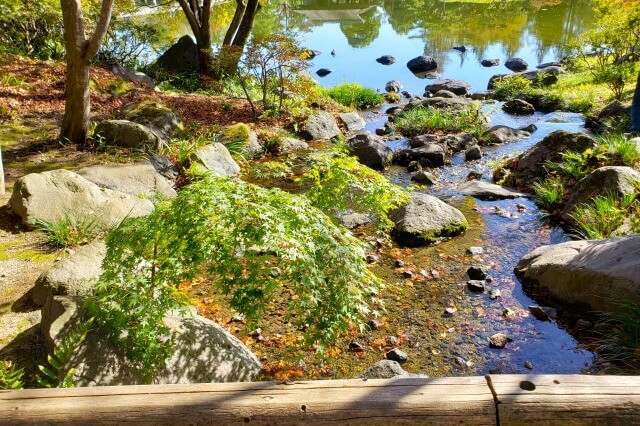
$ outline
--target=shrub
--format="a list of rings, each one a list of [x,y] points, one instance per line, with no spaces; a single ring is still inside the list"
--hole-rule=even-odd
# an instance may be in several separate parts
[[[534,183],[532,187],[536,195],[536,204],[548,210],[552,211],[559,207],[562,203],[564,198],[565,190],[564,184],[561,178],[557,177],[550,177],[542,181],[538,181]]]
[[[123,346],[133,366],[149,378],[171,353],[172,339],[162,320],[167,311],[183,309],[185,298],[178,290],[178,285],[197,278],[229,296],[231,307],[253,320],[259,318],[273,298],[276,287],[288,286],[292,294],[288,304],[289,320],[304,330],[308,342],[329,343],[369,311],[381,284],[368,268],[365,259],[365,245],[343,229],[334,225],[328,217],[304,198],[275,189],[269,190],[236,180],[206,175],[203,179],[184,188],[174,200],[159,205],[149,217],[126,219],[106,237],[107,253],[103,266],[104,272],[88,305],[89,310],[112,341]]]
[[[607,194],[595,197],[591,203],[577,206],[572,215],[575,221],[578,233],[586,239],[601,239],[613,236],[618,229],[622,226],[628,218],[640,209],[640,204],[637,198],[637,194],[631,195],[619,196],[615,194]],[[631,232],[636,232],[640,230],[637,228]]]
[[[406,111],[396,117],[392,127],[397,131],[407,136],[421,134],[438,131],[442,131],[447,133],[466,132],[478,134],[482,133],[483,127],[483,117],[479,109],[472,109],[457,113],[452,113],[437,109],[417,107]]]
[[[4,390],[21,389],[23,386],[23,376],[24,372],[22,369],[18,369],[14,364],[8,361],[4,361],[0,360],[0,390]]]
[[[389,212],[407,202],[408,196],[405,190],[391,183],[379,173],[363,165],[354,157],[349,157],[342,153],[334,152],[327,154],[322,154],[316,157],[314,166],[301,179],[310,189],[305,194],[315,206],[322,210],[336,221],[339,211],[350,210],[371,215],[377,220],[381,229],[388,230],[393,225],[388,216]]]
[[[617,163],[632,167],[640,162],[640,154],[638,145],[625,139],[622,135],[611,135],[607,136],[603,136],[598,138],[599,147],[603,150]]]
[[[520,94],[528,91],[531,87],[531,82],[526,78],[520,75],[516,75],[498,79],[494,84],[494,93],[497,99],[504,100],[513,98]]]
[[[355,82],[349,83],[345,81],[341,84],[325,90],[326,95],[333,99],[340,104],[347,107],[358,109],[364,109],[374,107],[382,104],[385,100],[385,98],[374,90],[363,86]]]
[[[89,215],[79,215],[67,212],[64,212],[62,217],[58,220],[54,221],[37,220],[35,227],[37,230],[45,233],[51,243],[58,247],[67,248],[89,243],[98,237],[103,231],[97,221],[97,217]]]
[[[602,359],[608,363],[607,370],[613,374],[640,374],[640,306],[637,301],[619,297],[615,297],[611,300],[620,308],[616,311],[600,313],[601,320],[599,324],[608,331],[600,334],[596,343],[598,352]]]

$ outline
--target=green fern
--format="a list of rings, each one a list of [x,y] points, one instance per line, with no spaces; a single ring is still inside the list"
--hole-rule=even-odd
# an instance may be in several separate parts
[[[23,369],[17,369],[15,365],[9,361],[0,361],[0,390],[4,390],[21,389],[23,386],[23,376],[24,372]]]
[[[47,356],[48,366],[42,365],[38,365],[40,373],[36,378],[37,383],[42,387],[47,388],[52,388],[56,387],[63,388],[67,388],[74,387],[73,383],[74,369],[69,367],[69,365],[74,353],[79,346],[85,339],[93,324],[93,318],[82,323],[68,334],[54,350],[53,353]]]

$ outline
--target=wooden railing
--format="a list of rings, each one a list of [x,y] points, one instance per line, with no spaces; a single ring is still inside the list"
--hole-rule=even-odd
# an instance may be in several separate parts
[[[68,424],[93,425],[134,423],[138,425],[261,424],[289,425],[294,424],[439,424],[507,425],[516,424],[640,424],[640,377],[567,375],[493,375],[484,377],[463,377],[420,379],[356,380],[334,380],[287,383],[267,382],[211,384],[96,387],[89,388],[0,391],[0,424]]]

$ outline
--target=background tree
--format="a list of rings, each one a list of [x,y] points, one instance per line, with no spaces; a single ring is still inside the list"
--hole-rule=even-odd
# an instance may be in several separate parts
[[[223,76],[235,74],[244,48],[251,32],[256,15],[262,6],[260,0],[236,0],[236,7],[234,15],[224,38],[220,52],[217,58],[215,67],[213,66],[214,60],[211,48],[212,43],[210,26],[211,10],[211,0],[178,0],[196,40],[198,50],[200,74],[209,75],[219,79]]]
[[[102,0],[100,11],[93,35],[87,37],[85,29],[85,22],[81,0],[60,0],[63,18],[66,58],[65,109],[60,138],[76,143],[83,143],[86,137],[89,126],[90,109],[89,65],[96,55],[100,47],[108,28],[112,13],[114,0]]]

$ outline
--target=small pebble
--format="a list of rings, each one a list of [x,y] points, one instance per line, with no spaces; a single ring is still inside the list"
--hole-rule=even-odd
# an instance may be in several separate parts
[[[493,300],[494,300],[501,297],[501,291],[498,289],[492,289],[489,294],[490,299]]]
[[[506,318],[514,318],[516,317],[516,313],[513,309],[507,308],[505,308],[502,313],[502,316]]]
[[[419,273],[422,277],[426,279],[430,278],[430,276],[428,272],[426,270],[422,269],[421,269]]]
[[[407,361],[408,359],[408,355],[404,352],[396,348],[388,352],[387,351],[386,358],[389,360],[396,361],[399,363],[403,363]]]
[[[445,318],[446,317],[451,317],[455,315],[456,311],[456,309],[452,307],[447,307],[444,311]]]
[[[529,361],[527,361],[524,363],[524,367],[530,370],[534,369],[533,368],[533,363]]]
[[[376,330],[380,327],[380,323],[376,320],[371,319],[373,320],[368,321],[367,326],[372,330]]]
[[[390,346],[392,346],[396,345],[398,340],[397,337],[393,336],[387,336],[386,339],[386,344]]]
[[[271,267],[270,275],[274,278],[278,277],[282,274],[282,270],[281,269],[277,267],[273,267],[272,269]]]
[[[379,256],[374,254],[368,254],[366,258],[368,264],[374,264],[378,262],[379,260]]]
[[[516,206],[518,210],[518,211],[522,212],[526,210],[526,206],[522,204],[518,203],[517,205],[516,203]]]
[[[496,333],[488,338],[489,346],[492,348],[499,349],[503,349],[506,345],[508,342],[512,342],[513,340],[506,336],[505,334],[501,333]]]
[[[409,270],[407,270],[403,272],[403,277],[406,278],[412,278],[414,275],[413,271]]]
[[[364,351],[364,347],[359,343],[354,341],[349,344],[349,351],[354,352],[362,352]]]
[[[489,283],[493,282],[493,277],[489,276],[486,276],[485,280],[488,284]]]
[[[557,315],[556,309],[550,307],[536,306],[538,305],[529,306],[529,310],[533,315],[537,319],[541,321],[547,321],[551,319],[556,319]]]
[[[487,275],[485,271],[480,267],[476,266],[468,268],[467,273],[468,277],[472,280],[483,280],[485,279]]]
[[[431,274],[433,278],[433,279],[437,280],[441,277],[440,276],[439,272],[435,270],[431,270]]]
[[[483,281],[475,280],[471,280],[467,281],[467,288],[472,292],[477,293],[481,293],[485,291],[485,286]]]
[[[398,268],[404,267],[405,266],[405,262],[401,260],[399,260],[399,259],[395,261],[395,266]]]
[[[476,246],[472,246],[472,247],[467,248],[467,254],[474,255],[480,255],[484,253],[484,251],[483,247]]]

